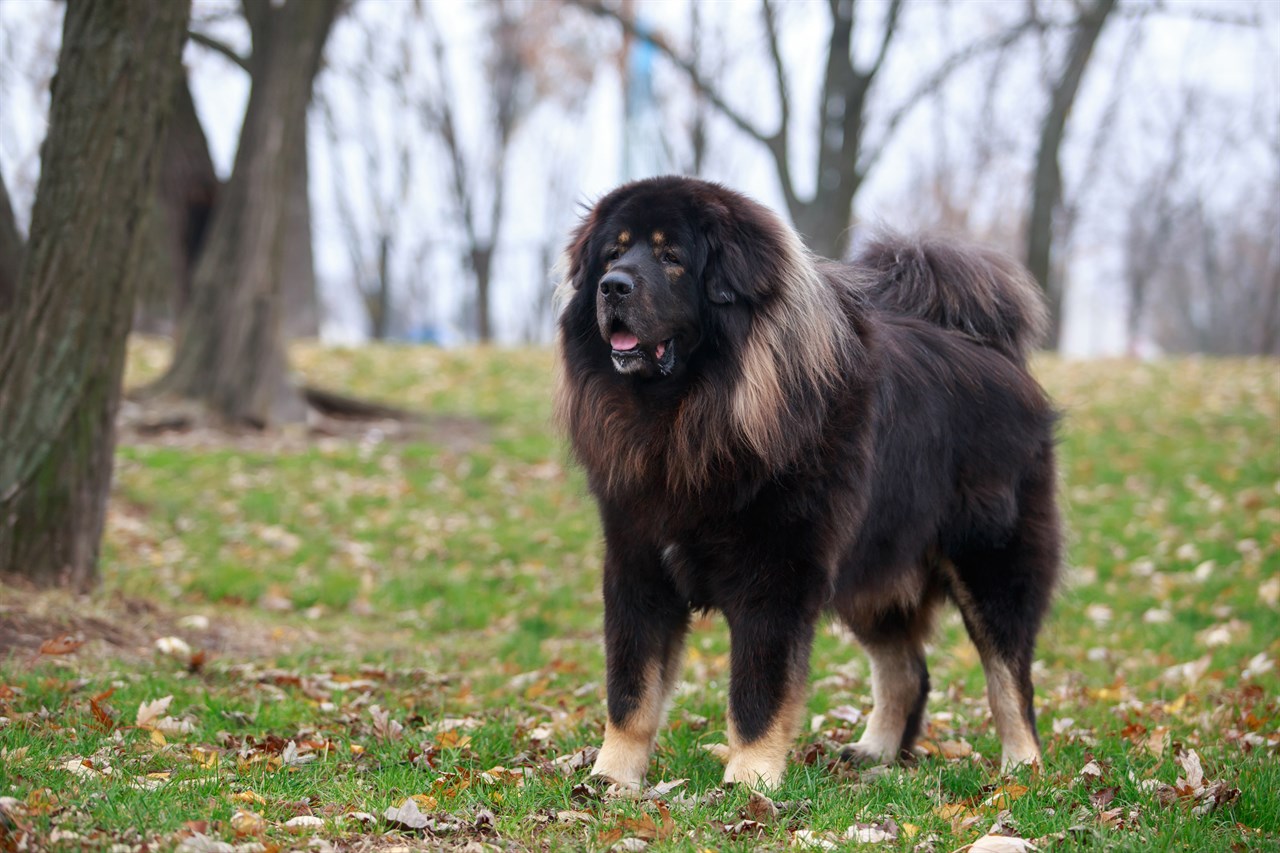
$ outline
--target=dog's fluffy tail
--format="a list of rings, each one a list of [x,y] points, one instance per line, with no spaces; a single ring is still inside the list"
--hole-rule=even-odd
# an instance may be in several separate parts
[[[933,238],[910,240],[895,236],[882,236],[873,240],[860,254],[856,263],[870,278],[869,296],[881,307],[964,333],[1023,362],[1043,336],[1047,326],[1047,313],[1039,287],[1022,265],[1000,252],[988,248],[955,243]]]

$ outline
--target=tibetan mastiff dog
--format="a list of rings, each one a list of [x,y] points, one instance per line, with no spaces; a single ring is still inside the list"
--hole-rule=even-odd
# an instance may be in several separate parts
[[[601,198],[571,236],[561,293],[557,413],[598,503],[605,540],[603,587],[608,719],[594,772],[623,787],[641,786],[666,705],[681,672],[684,640],[694,611],[720,610],[731,631],[725,782],[778,786],[804,710],[809,655],[816,623],[829,610],[849,627],[869,655],[873,707],[863,734],[842,753],[849,761],[879,764],[909,753],[921,727],[929,686],[924,650],[934,612],[945,598],[956,605],[981,658],[1005,767],[1040,761],[1031,675],[1034,644],[1059,567],[1061,534],[1055,502],[1055,410],[1027,369],[1027,354],[1045,325],[1045,311],[1033,282],[1018,265],[996,252],[942,242],[878,238],[847,264],[809,254],[794,231],[768,208],[722,186],[681,176],[629,183]]]

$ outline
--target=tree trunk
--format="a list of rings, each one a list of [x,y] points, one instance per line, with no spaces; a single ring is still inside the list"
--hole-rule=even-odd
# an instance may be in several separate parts
[[[134,272],[146,246],[145,216],[159,166],[162,131],[170,103],[156,94],[170,91],[179,73],[188,9],[179,2],[71,0],[66,11],[57,74],[52,85],[49,127],[22,278],[11,310],[0,318],[0,576],[19,577],[35,584],[88,588],[96,582],[98,553],[111,474],[115,416],[137,278]]]
[[[14,300],[24,252],[23,240],[17,228],[12,206],[2,174],[0,174],[0,315],[4,314],[12,304]]]
[[[308,138],[307,123],[304,116],[301,133],[297,135],[294,152],[287,157],[293,165],[287,201],[282,289],[284,331],[286,338],[313,337],[319,333],[319,315],[312,240],[309,188]]]
[[[1029,270],[1045,292],[1050,310],[1049,349],[1057,349],[1061,332],[1062,284],[1052,257],[1053,223],[1061,201],[1061,177],[1058,153],[1065,135],[1066,124],[1096,42],[1117,0],[1094,0],[1093,4],[1084,8],[1073,29],[1065,67],[1052,90],[1049,107],[1041,126],[1032,190],[1032,207],[1028,227],[1026,257]]]
[[[291,193],[298,172],[308,105],[323,46],[339,5],[337,0],[288,0],[282,4],[255,0],[244,5],[253,34],[252,86],[232,175],[214,212],[208,239],[195,271],[191,304],[181,320],[173,364],[156,389],[207,402],[212,411],[228,421],[262,426],[301,421],[307,412],[302,393],[289,376],[282,319],[283,287]]]
[[[494,246],[490,243],[473,246],[471,253],[471,261],[476,280],[476,291],[477,331],[479,339],[482,343],[491,343],[493,336],[490,302],[491,269]]]
[[[165,137],[160,177],[154,199],[156,207],[151,226],[154,250],[142,280],[134,329],[154,333],[169,333],[189,302],[195,265],[204,244],[211,216],[220,188],[203,128],[197,114],[186,75],[174,87],[173,106]]]

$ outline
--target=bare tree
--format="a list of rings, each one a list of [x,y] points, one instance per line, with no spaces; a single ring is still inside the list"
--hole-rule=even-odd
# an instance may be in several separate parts
[[[1238,217],[1234,209],[1225,214],[1208,207],[1202,199],[1193,197],[1185,206],[1175,212],[1164,257],[1148,284],[1153,298],[1148,301],[1155,339],[1168,352],[1199,352],[1220,355],[1280,355],[1280,231],[1280,202],[1271,202],[1256,219]],[[1280,194],[1280,181],[1271,180],[1268,191]]]
[[[72,1],[67,5],[57,74],[52,86],[49,128],[21,279],[10,309],[0,315],[0,574],[36,584],[87,588],[97,581],[97,559],[112,468],[114,427],[139,261],[146,244],[145,215],[159,165],[160,140],[169,104],[167,94],[178,78],[188,10],[182,3]]]
[[[634,37],[650,41],[677,67],[683,71],[712,108],[769,152],[792,220],[815,252],[834,257],[844,256],[849,247],[849,228],[854,198],[886,148],[899,126],[927,95],[942,86],[954,71],[985,53],[1013,43],[1032,28],[1034,19],[1029,17],[971,43],[937,64],[897,106],[883,112],[877,142],[868,145],[866,132],[873,122],[872,90],[899,35],[904,2],[890,0],[875,36],[876,50],[868,63],[856,63],[853,48],[859,4],[852,0],[827,0],[831,23],[814,140],[817,153],[810,195],[802,195],[798,187],[800,174],[792,156],[792,138],[799,131],[793,119],[791,94],[780,42],[779,5],[773,0],[761,0],[760,10],[779,115],[778,125],[771,131],[762,127],[746,111],[733,106],[723,90],[688,56],[657,34],[645,32],[630,15],[599,0],[566,0],[613,21]]]
[[[507,160],[518,128],[544,98],[568,98],[590,74],[581,57],[572,56],[573,33],[558,25],[556,4],[495,0],[487,8],[488,52],[483,69],[487,92],[485,140],[463,140],[457,120],[456,89],[449,74],[446,49],[438,24],[428,21],[438,94],[419,108],[426,129],[438,136],[445,152],[448,190],[462,232],[464,261],[474,279],[474,301],[470,308],[479,340],[490,341],[494,334],[491,305],[493,265],[506,210],[509,176]]]
[[[1062,67],[1052,81],[1048,107],[1041,122],[1033,175],[1031,208],[1027,232],[1026,261],[1028,268],[1047,295],[1051,315],[1049,348],[1056,349],[1059,338],[1063,295],[1060,277],[1055,275],[1052,254],[1055,216],[1059,215],[1062,199],[1062,180],[1059,157],[1069,117],[1096,43],[1116,4],[1116,0],[1083,0],[1075,6],[1079,11],[1071,27],[1066,57]]]
[[[180,321],[173,363],[155,390],[204,401],[215,413],[229,421],[263,426],[302,420],[307,412],[302,392],[289,376],[282,325],[282,281],[287,259],[287,224],[291,215],[289,187],[297,182],[306,157],[305,115],[324,46],[341,0],[244,0],[243,10],[253,36],[253,54],[244,61],[251,70],[252,86],[232,174],[214,211],[207,240],[194,272],[191,300]]]
[[[1187,136],[1195,115],[1195,99],[1188,94],[1175,121],[1171,143],[1163,160],[1138,186],[1128,210],[1124,246],[1124,283],[1127,290],[1126,327],[1128,352],[1132,355],[1137,353],[1142,324],[1147,312],[1147,303],[1153,281],[1158,279],[1178,215],[1175,188],[1183,175]]]
[[[513,13],[512,4],[504,0],[496,0],[491,7],[492,18],[489,23],[492,54],[487,63],[486,74],[491,102],[489,156],[483,165],[473,165],[460,135],[453,101],[456,91],[448,74],[446,51],[438,27],[432,26],[432,56],[441,93],[434,103],[425,105],[424,118],[438,134],[445,148],[449,164],[449,189],[457,210],[466,245],[466,261],[474,278],[476,334],[481,342],[492,341],[493,333],[490,303],[492,266],[506,201],[507,179],[506,160],[517,123],[529,108],[530,80],[519,45],[521,23]],[[487,178],[487,204],[483,204],[471,186],[481,173]]]
[[[399,123],[382,120],[387,116],[409,116],[416,109],[416,87],[424,85],[418,64],[414,8],[400,6],[404,19],[370,21],[355,13],[351,24],[361,37],[350,66],[332,68],[325,85],[316,95],[332,163],[330,181],[337,221],[351,264],[352,281],[368,318],[370,336],[377,341],[408,331],[408,301],[419,295],[421,263],[405,263],[405,254],[421,256],[431,234],[408,210],[412,194],[425,181],[420,174],[426,158],[415,156],[416,139]],[[354,149],[358,155],[349,168],[345,152]]]

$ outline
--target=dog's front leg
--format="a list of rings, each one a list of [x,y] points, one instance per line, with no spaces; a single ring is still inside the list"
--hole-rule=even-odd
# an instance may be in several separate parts
[[[690,614],[687,604],[679,599],[664,572],[657,550],[634,544],[621,535],[607,536],[604,584],[608,716],[604,740],[592,772],[628,789],[642,787],[654,741],[665,716],[667,702],[680,674],[684,641]]]
[[[728,720],[729,756],[723,781],[772,788],[782,784],[787,756],[798,730],[805,703],[809,656],[817,614],[816,610],[781,597],[726,611],[731,631],[731,665]]]

